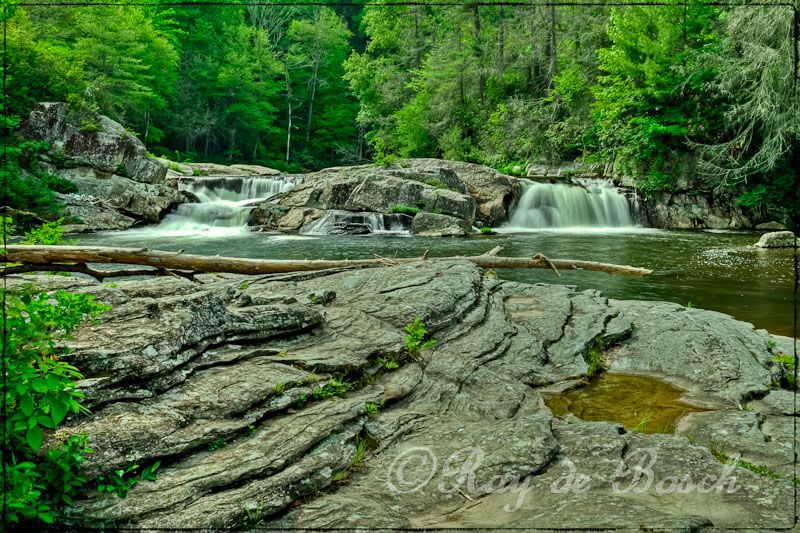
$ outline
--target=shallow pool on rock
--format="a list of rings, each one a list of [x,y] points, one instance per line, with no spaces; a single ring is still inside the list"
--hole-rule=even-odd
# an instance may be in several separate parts
[[[646,433],[672,433],[679,419],[689,412],[703,411],[705,409],[680,401],[683,391],[665,382],[648,377],[615,373],[602,373],[591,384],[578,388],[574,388],[545,398],[545,402],[557,418],[570,413],[584,421],[607,421],[620,423],[628,430],[636,429]]]

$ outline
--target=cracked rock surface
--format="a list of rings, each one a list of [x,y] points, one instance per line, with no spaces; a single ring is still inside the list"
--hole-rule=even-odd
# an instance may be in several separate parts
[[[199,283],[172,278],[117,282],[115,288],[75,277],[39,276],[38,286],[88,293],[112,307],[97,325],[85,326],[70,343],[70,359],[87,377],[79,384],[92,415],[70,417],[47,444],[55,447],[61,432],[89,434],[88,478],[136,463],[145,466],[161,461],[157,481],[137,483],[125,499],[92,491],[58,516],[59,523],[88,526],[239,528],[256,514],[264,528],[370,528],[491,527],[675,529],[694,531],[715,527],[790,527],[793,523],[791,470],[794,414],[791,392],[779,389],[780,369],[772,360],[778,350],[767,333],[725,315],[663,303],[608,300],[598,291],[543,284],[529,285],[498,280],[466,261],[412,263],[393,267],[267,276],[199,276]],[[611,347],[604,353],[608,371],[640,374],[666,380],[686,390],[685,397],[708,410],[684,416],[674,435],[627,432],[618,423],[554,419],[538,389],[585,375],[589,352],[599,344]],[[384,371],[384,360],[401,356],[406,326],[418,317],[437,344],[393,371]],[[711,455],[711,440],[755,464],[770,466],[780,477],[761,476],[744,468],[726,466]],[[737,490],[676,490],[672,483],[687,477],[694,481],[735,478]],[[322,399],[313,393],[341,376],[353,386],[344,398]],[[632,466],[652,456],[651,484],[632,491]],[[589,480],[579,487],[567,482],[580,475]]]

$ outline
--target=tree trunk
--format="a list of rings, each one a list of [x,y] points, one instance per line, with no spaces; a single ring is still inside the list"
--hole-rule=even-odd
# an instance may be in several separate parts
[[[290,76],[288,67],[284,63],[286,81],[287,93],[288,115],[287,137],[286,144],[286,162],[288,165],[290,158],[291,133],[292,125],[292,106],[291,102],[292,96]]]
[[[504,6],[500,4],[499,11],[499,69],[501,80],[504,74],[504,58],[505,36],[504,19],[505,21],[504,12]]]
[[[556,17],[555,12],[555,4],[551,4],[550,36],[551,59],[550,72],[551,84],[553,78],[557,75],[558,71],[557,54],[556,29],[555,24]]]
[[[306,145],[308,145],[310,137],[310,132],[312,120],[314,102],[316,89],[318,72],[319,64],[319,58],[315,58],[313,66],[312,77],[310,81],[311,85],[311,95],[309,105],[309,114],[307,123],[306,138]]]
[[[324,270],[335,268],[381,266],[406,263],[424,260],[431,261],[466,260],[486,269],[509,268],[536,268],[553,269],[558,275],[558,269],[587,270],[639,277],[651,273],[649,269],[603,263],[565,259],[549,259],[540,254],[532,257],[499,257],[500,246],[480,256],[431,258],[425,256],[413,258],[382,258],[355,260],[268,260],[196,255],[154,250],[146,248],[125,248],[78,246],[12,245],[7,247],[7,262],[23,263],[22,267],[12,266],[0,270],[0,276],[25,271],[44,270],[40,265],[51,265],[50,271],[61,267],[55,263],[72,262],[82,269],[89,269],[85,263],[125,264],[150,266],[159,269],[174,269],[196,273],[208,273],[261,274]]]
[[[482,45],[481,40],[481,28],[480,23],[479,8],[476,3],[473,7],[473,20],[474,24],[477,49],[476,56],[478,64],[479,80],[479,91],[481,103],[485,105],[486,76],[482,59],[483,53],[481,47]]]

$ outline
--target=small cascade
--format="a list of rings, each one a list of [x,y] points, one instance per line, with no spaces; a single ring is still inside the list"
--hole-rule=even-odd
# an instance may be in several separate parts
[[[385,214],[374,212],[354,212],[338,210],[330,210],[322,217],[303,227],[299,233],[309,235],[363,235],[381,233],[408,233],[413,217],[403,214]]]
[[[197,197],[198,203],[188,203],[179,205],[175,211],[165,217],[156,229],[157,233],[176,234],[225,234],[246,232],[250,213],[257,204],[279,193],[287,191],[294,187],[294,181],[284,179],[268,178],[234,177],[227,176],[223,177],[182,178],[179,183],[179,189]]]
[[[634,198],[630,203],[624,191],[615,187],[610,180],[578,178],[568,183],[547,183],[521,179],[524,193],[504,228],[511,229],[584,228],[616,228],[635,227],[639,219],[638,212],[638,201]]]

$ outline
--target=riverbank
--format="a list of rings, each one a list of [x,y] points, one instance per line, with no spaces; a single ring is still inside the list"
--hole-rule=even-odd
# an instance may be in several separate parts
[[[722,314],[669,303],[607,299],[600,291],[504,281],[467,263],[455,261],[328,273],[263,276],[201,276],[199,284],[174,277],[103,284],[88,280],[48,276],[34,278],[39,286],[88,293],[114,308],[103,315],[99,325],[84,327],[70,343],[69,361],[87,374],[79,386],[93,415],[69,419],[64,427],[68,434],[86,432],[93,450],[84,472],[91,478],[135,462],[146,466],[162,460],[157,481],[137,484],[124,500],[94,493],[77,501],[58,519],[61,524],[149,527],[239,527],[257,508],[264,527],[420,527],[448,523],[462,526],[635,527],[672,523],[682,527],[789,527],[793,522],[791,468],[791,393],[780,388],[785,373],[774,358],[788,343]],[[615,423],[555,419],[538,390],[583,376],[598,366],[610,372],[635,373],[678,384],[692,403],[705,410],[680,421],[692,430],[671,435],[628,432]],[[743,459],[776,471],[777,479],[737,467],[732,474],[742,488],[735,492],[664,494],[655,483],[643,493],[613,491],[618,466],[634,448],[655,451],[655,476],[721,476],[725,467],[711,452],[721,438],[727,454],[744,453]],[[428,450],[439,466],[463,448],[481,449],[482,461],[474,485],[460,487],[461,494],[438,489],[457,481],[444,470],[427,471],[419,460],[406,463],[399,491],[386,483],[408,450]],[[414,357],[407,356],[404,328],[418,318],[435,344]],[[593,480],[587,492],[553,492],[552,485],[570,471],[570,465]],[[498,492],[486,484],[499,475],[530,477],[529,494]]]

